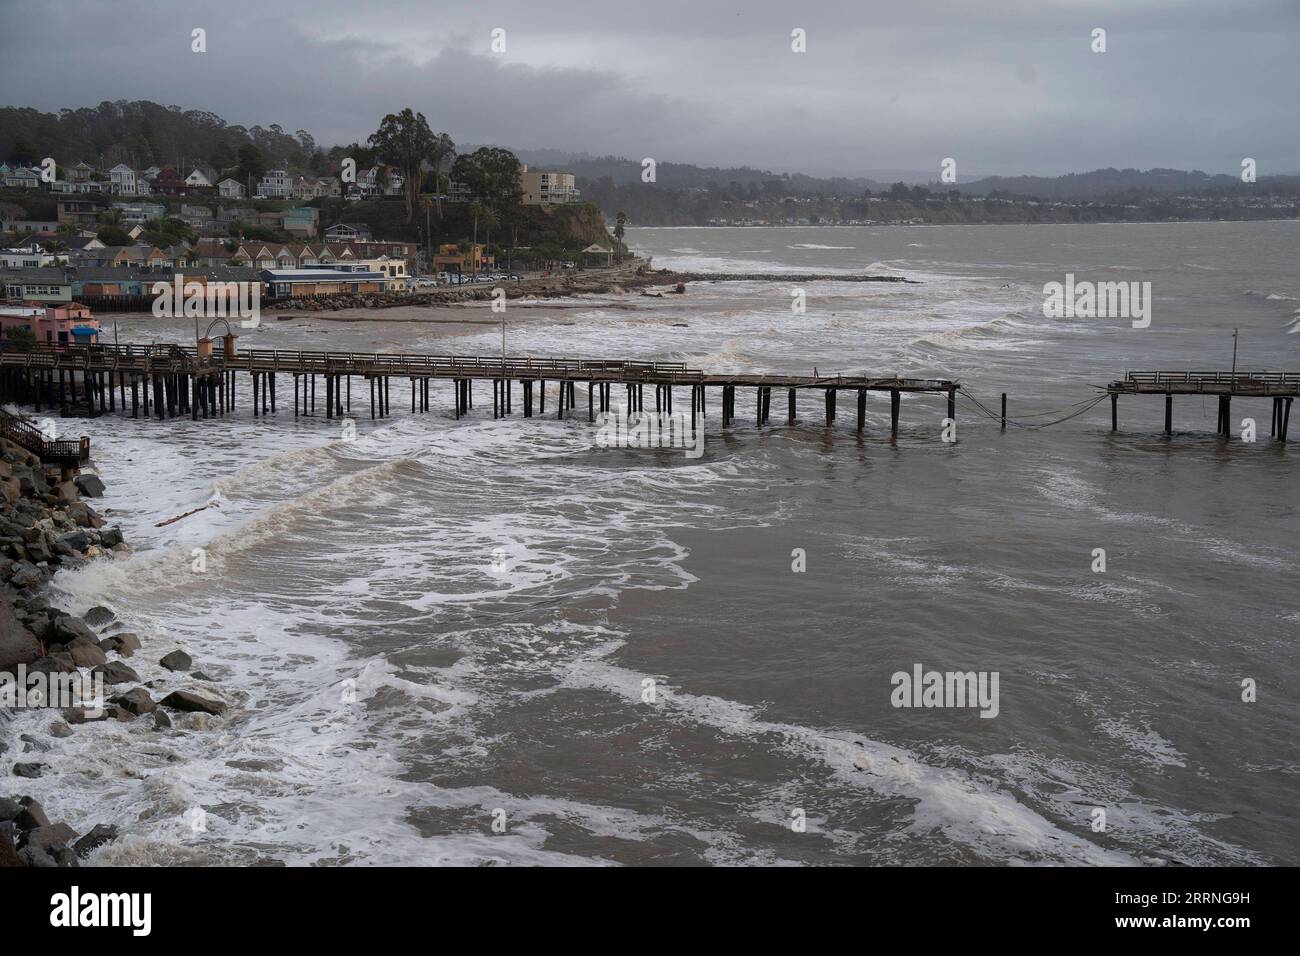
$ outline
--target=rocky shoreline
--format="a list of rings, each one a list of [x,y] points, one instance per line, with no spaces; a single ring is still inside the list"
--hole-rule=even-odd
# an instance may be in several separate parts
[[[59,567],[76,567],[88,561],[127,557],[131,553],[120,532],[81,499],[100,497],[104,486],[95,474],[68,475],[46,467],[28,450],[0,439],[0,689],[0,817],[0,866],[77,866],[88,854],[118,837],[117,827],[99,822],[81,834],[62,822],[51,822],[41,804],[29,795],[15,793],[17,779],[42,777],[47,765],[41,757],[74,733],[94,732],[90,725],[100,721],[148,720],[156,731],[172,727],[166,710],[221,714],[225,703],[178,687],[155,701],[161,681],[145,682],[125,660],[142,651],[141,638],[124,630],[110,609],[96,606],[78,618],[50,604],[44,588]],[[75,678],[103,688],[105,699],[55,707],[55,684]],[[45,729],[52,740],[13,731],[16,714],[34,708],[51,718]],[[186,672],[194,666],[187,653],[175,649],[158,662],[169,671]],[[32,687],[49,687],[48,697],[30,700]]]
[[[381,309],[399,307],[451,305],[491,299],[497,286],[503,289],[507,299],[553,299],[585,294],[622,294],[658,286],[673,286],[667,294],[685,293],[686,283],[736,281],[803,283],[820,281],[916,283],[904,277],[861,274],[811,273],[706,273],[651,269],[646,262],[640,261],[620,269],[591,270],[521,281],[424,290],[289,299],[266,304],[263,308],[274,311],[337,311],[349,309]],[[642,292],[649,295],[665,294]]]

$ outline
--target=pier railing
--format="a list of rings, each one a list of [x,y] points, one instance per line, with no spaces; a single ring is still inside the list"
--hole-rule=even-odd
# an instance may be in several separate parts
[[[1300,372],[1264,371],[1180,370],[1162,371],[1128,371],[1122,380],[1110,383],[1107,390],[1113,393],[1166,392],[1181,394],[1207,393],[1237,395],[1300,395]]]
[[[36,455],[45,463],[55,463],[67,466],[79,466],[89,461],[89,438],[84,436],[77,440],[61,440],[47,439],[44,432],[28,420],[0,409],[0,437],[13,443]]]
[[[215,369],[301,373],[338,373],[424,377],[591,378],[651,378],[684,382],[699,381],[704,374],[679,362],[505,356],[469,356],[450,354],[345,352],[265,349],[237,350],[231,359],[219,353],[201,359],[194,347],[173,345],[133,345],[39,346],[23,351],[0,349],[0,364],[19,364],[31,368],[93,369],[144,373],[161,372],[192,373]]]
[[[1127,372],[1124,380],[1137,383],[1154,384],[1195,384],[1200,383],[1215,384],[1276,385],[1291,385],[1300,384],[1300,372],[1247,372],[1193,371],[1171,371]]]

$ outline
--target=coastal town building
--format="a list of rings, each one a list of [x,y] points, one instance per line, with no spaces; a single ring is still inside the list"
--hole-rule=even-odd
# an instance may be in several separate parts
[[[346,242],[358,240],[369,240],[371,236],[370,226],[362,223],[338,223],[325,230],[324,237],[327,242]]]
[[[55,233],[59,225],[59,221],[14,219],[0,219],[0,231],[8,233]]]
[[[356,182],[349,185],[348,194],[350,198],[358,199],[371,198],[384,195],[402,195],[405,180],[395,166],[375,165],[363,170],[358,170]]]
[[[319,211],[311,207],[294,207],[283,212],[281,229],[285,232],[293,236],[301,238],[310,238],[316,236],[319,217]]]
[[[72,285],[64,270],[59,268],[39,268],[8,275],[3,278],[6,298],[12,301],[52,304],[68,303],[72,302]]]
[[[580,192],[576,189],[574,174],[561,172],[529,170],[528,165],[520,165],[520,184],[522,195],[522,202],[526,205],[540,205],[570,203],[580,201]]]
[[[99,211],[102,207],[89,200],[60,200],[57,204],[57,213],[59,225],[70,225],[78,228],[93,227],[97,224]]]
[[[0,266],[7,270],[40,268],[53,265],[57,259],[54,254],[47,252],[38,245],[34,243],[30,246],[18,248],[0,249]]]
[[[162,168],[153,181],[153,191],[158,194],[171,196],[189,194],[190,188],[183,177],[172,167],[168,165]]]
[[[286,169],[268,170],[264,175],[255,190],[255,197],[265,199],[285,199],[292,198],[293,192],[293,181]]]
[[[309,176],[300,176],[294,184],[292,192],[293,198],[303,199],[326,198],[337,196],[341,194],[341,185],[338,179],[332,176],[319,177]]]
[[[482,244],[467,244],[463,250],[458,243],[440,244],[437,253],[433,258],[434,270],[440,272],[471,273],[477,271],[488,271],[495,267],[495,258],[487,252],[486,246]]]
[[[385,291],[387,278],[383,273],[366,271],[349,271],[325,268],[301,269],[267,269],[259,272],[259,277],[266,285],[268,297],[273,299],[350,294],[375,293]]]
[[[217,185],[217,190],[220,197],[230,199],[243,199],[245,196],[245,187],[240,183],[233,179],[228,178],[220,181]]]
[[[118,164],[109,171],[110,190],[113,194],[122,195],[136,195],[138,191],[136,171],[124,164]]]
[[[23,189],[39,189],[40,178],[38,173],[30,168],[20,166],[4,171],[2,180],[7,188]]]
[[[166,207],[163,203],[140,202],[129,203],[123,202],[117,202],[112,205],[121,212],[121,221],[124,225],[141,223],[145,223],[151,220],[162,218],[166,212]]]
[[[36,342],[64,344],[96,344],[101,327],[88,307],[80,303],[73,302],[65,305],[40,305],[29,303],[0,306],[0,334],[8,338],[13,330],[28,329]]]

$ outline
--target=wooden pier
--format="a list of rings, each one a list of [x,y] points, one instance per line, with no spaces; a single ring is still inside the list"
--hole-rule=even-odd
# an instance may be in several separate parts
[[[62,440],[49,438],[35,425],[21,417],[0,409],[0,437],[36,455],[43,464],[57,464],[66,470],[78,468],[89,461],[90,453],[89,437],[83,436],[74,440]]]
[[[1112,430],[1118,430],[1118,400],[1121,395],[1163,395],[1165,399],[1165,434],[1172,434],[1173,399],[1175,395],[1215,395],[1218,400],[1218,419],[1215,432],[1229,438],[1233,429],[1231,419],[1231,402],[1234,397],[1271,399],[1272,411],[1270,434],[1280,442],[1286,442],[1292,403],[1300,394],[1300,373],[1276,372],[1187,371],[1144,371],[1126,373],[1124,379],[1112,382],[1105,388],[1111,399]]]
[[[572,415],[577,403],[577,383],[587,388],[587,420],[594,423],[597,412],[611,412],[613,386],[625,389],[628,412],[644,412],[646,386],[653,388],[655,411],[672,414],[676,387],[689,389],[691,428],[705,415],[707,389],[718,389],[723,427],[729,427],[738,416],[736,389],[754,388],[756,424],[769,423],[773,389],[787,391],[786,422],[795,424],[798,392],[821,391],[827,426],[837,419],[837,397],[841,391],[856,396],[856,430],[864,431],[867,391],[891,394],[891,435],[897,437],[902,392],[945,394],[948,418],[955,418],[957,381],[897,376],[829,375],[707,374],[678,363],[560,358],[460,356],[432,354],[200,349],[172,344],[156,345],[35,346],[25,350],[0,350],[0,390],[7,399],[31,402],[39,410],[83,406],[91,416],[126,409],[129,390],[131,418],[189,416],[192,420],[226,414],[235,408],[239,378],[245,374],[254,417],[277,414],[277,383],[291,379],[295,416],[314,415],[319,378],[326,420],[351,414],[354,378],[369,394],[369,413],[372,420],[389,416],[392,379],[409,380],[411,412],[429,412],[432,382],[450,383],[456,419],[472,409],[475,381],[491,383],[494,419],[512,414],[517,390],[523,417],[545,414],[545,382],[560,383],[557,419]]]

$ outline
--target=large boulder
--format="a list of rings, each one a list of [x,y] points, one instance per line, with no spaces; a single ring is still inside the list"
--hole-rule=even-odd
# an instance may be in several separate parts
[[[56,644],[67,644],[79,637],[84,638],[93,643],[98,644],[98,637],[95,633],[84,621],[79,618],[68,615],[58,617],[53,623],[53,626],[47,634],[47,641]]]
[[[79,705],[64,710],[62,715],[65,721],[74,725],[115,719],[121,721],[133,720],[135,716],[117,705],[105,703],[101,708],[91,708]]]
[[[28,664],[40,657],[40,646],[34,635],[24,627],[15,614],[12,605],[6,602],[0,602],[0,670],[13,672],[18,664]]]
[[[22,589],[43,583],[45,579],[45,573],[28,560],[18,560],[14,564],[10,582],[15,588]]]
[[[76,841],[73,848],[77,855],[84,858],[95,849],[116,839],[119,832],[117,827],[112,825],[97,824],[87,834]]]
[[[27,668],[29,673],[73,673],[79,669],[69,652],[57,651],[35,660]]]
[[[29,831],[26,835],[24,845],[30,847],[34,847],[50,853],[56,846],[70,846],[77,838],[77,833],[64,823],[57,823],[36,828]]]
[[[173,671],[187,671],[192,668],[193,662],[190,656],[181,650],[175,650],[162,657],[159,663],[164,667]]]
[[[30,796],[24,796],[18,800],[20,809],[17,815],[13,818],[19,830],[25,832],[36,828],[49,826],[50,822],[40,803]]]
[[[205,697],[188,691],[174,691],[159,702],[162,706],[186,712],[202,712],[214,715],[220,715],[224,713],[227,705],[222,701]]]
[[[9,823],[14,821],[22,811],[22,806],[18,800],[10,797],[0,796],[0,823]]]
[[[140,649],[141,645],[139,638],[134,633],[124,632],[107,637],[99,642],[99,647],[107,652],[115,652],[124,657],[131,657],[136,650]]]
[[[116,616],[112,610],[103,606],[93,606],[82,615],[82,620],[87,624],[95,628],[99,628],[115,620]]]
[[[90,545],[90,539],[88,533],[83,530],[79,530],[66,534],[59,538],[60,543],[75,552],[84,552]]]
[[[101,479],[97,475],[84,474],[75,476],[74,481],[76,487],[84,496],[93,498],[102,497],[105,487]]]
[[[142,679],[132,668],[120,661],[110,661],[94,667],[91,674],[102,674],[105,683],[111,685],[126,683],[139,683]]]
[[[79,667],[96,667],[107,663],[107,658],[105,652],[99,648],[97,644],[89,642],[82,638],[78,638],[66,645],[67,651],[71,656],[75,664]]]
[[[157,705],[153,700],[147,690],[142,687],[137,687],[123,694],[111,698],[111,702],[137,716],[151,713],[156,709]]]

